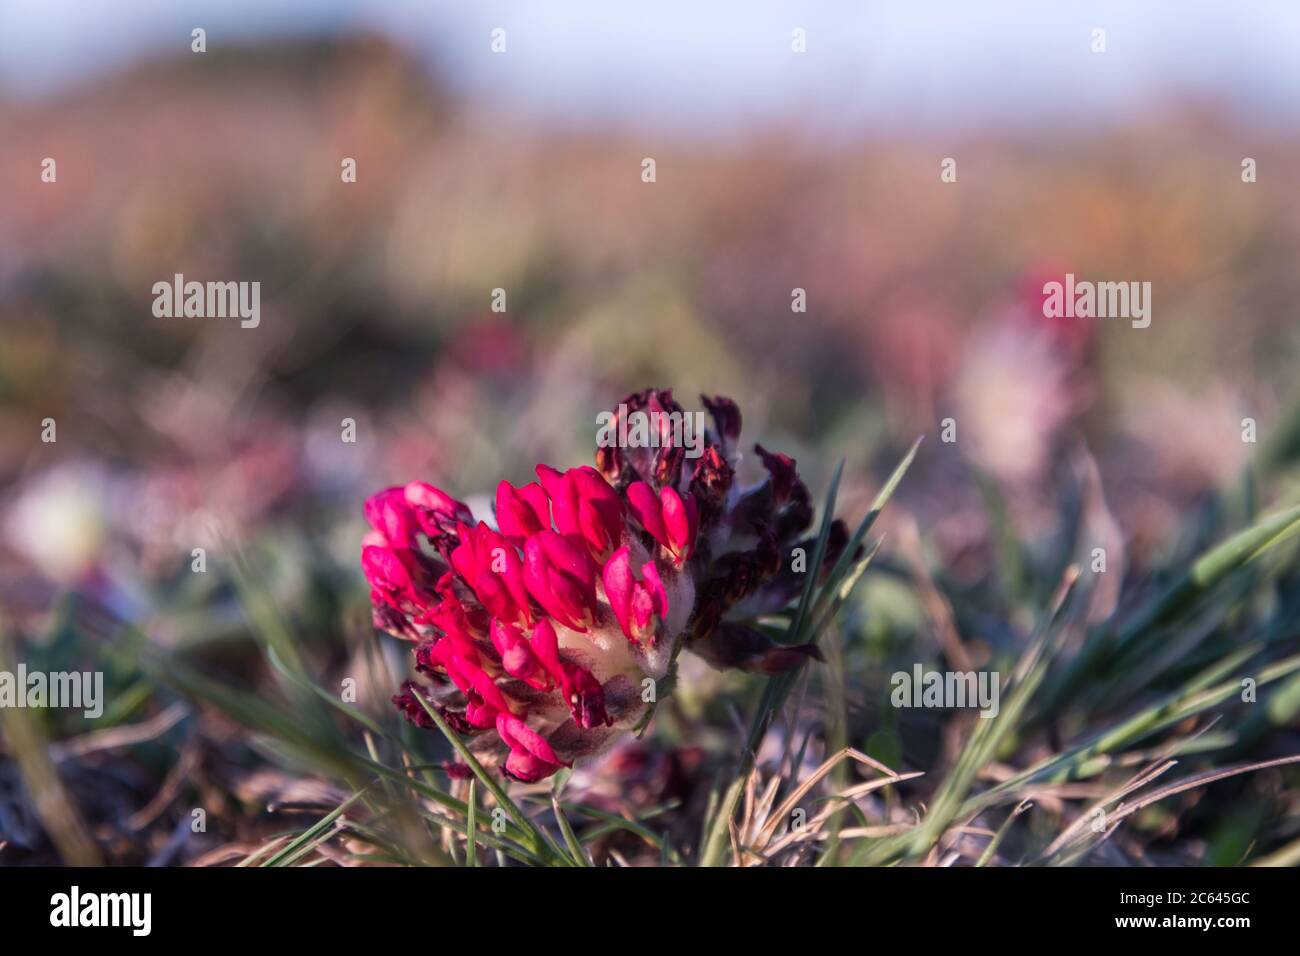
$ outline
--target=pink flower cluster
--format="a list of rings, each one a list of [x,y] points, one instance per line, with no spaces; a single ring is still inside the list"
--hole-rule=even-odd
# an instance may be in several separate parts
[[[801,585],[781,553],[811,521],[812,509],[792,459],[756,448],[768,477],[748,490],[734,483],[741,415],[733,402],[720,397],[704,400],[715,420],[700,458],[688,459],[681,447],[597,449],[597,467],[536,467],[537,481],[516,487],[502,480],[495,493],[495,527],[474,518],[465,504],[424,481],[388,488],[368,499],[363,512],[372,529],[363,541],[362,558],[378,628],[414,642],[415,667],[430,683],[408,681],[393,702],[418,726],[433,726],[422,699],[459,732],[473,737],[472,745],[486,763],[499,764],[508,776],[532,783],[579,759],[603,750],[645,716],[656,682],[670,673],[678,649],[691,649],[716,666],[777,672],[814,653],[812,647],[784,647],[743,622],[786,605]],[[628,410],[681,411],[669,392],[650,389],[623,400]],[[837,522],[829,562],[847,537]]]

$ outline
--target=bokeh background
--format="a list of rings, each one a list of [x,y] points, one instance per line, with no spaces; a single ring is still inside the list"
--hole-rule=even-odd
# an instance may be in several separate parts
[[[691,409],[699,392],[730,394],[745,411],[746,436],[793,454],[815,495],[845,457],[844,510],[861,515],[893,463],[918,434],[928,438],[884,525],[896,563],[926,562],[979,612],[958,616],[973,648],[1013,639],[1021,620],[1000,606],[1004,591],[1050,592],[1055,576],[1008,563],[990,494],[1026,553],[1056,553],[1063,486],[1085,488],[1092,542],[1106,542],[1116,584],[1095,598],[1103,615],[1166,554],[1232,529],[1232,501],[1287,502],[1300,302],[1300,12],[1291,4],[651,3],[73,3],[12,0],[0,6],[0,598],[13,657],[110,667],[109,727],[167,713],[128,660],[105,665],[95,646],[129,626],[255,688],[265,677],[247,653],[247,621],[225,568],[252,552],[283,611],[337,667],[371,641],[357,556],[363,497],[390,483],[425,478],[483,507],[497,480],[527,481],[534,462],[588,463],[599,412],[644,385],[668,386]],[[256,830],[262,809],[294,781],[218,723],[168,725],[152,749],[57,761],[105,860],[183,862]],[[1042,319],[1041,284],[1066,274],[1153,284],[1153,323]],[[187,279],[261,281],[261,327],[244,330],[234,320],[153,318],[151,285],[180,271]],[[170,834],[175,806],[140,820],[141,804],[174,776],[177,755],[208,803],[233,808],[208,841],[180,847]],[[902,632],[935,647],[935,629],[905,575],[868,588],[864,641]],[[58,859],[6,761],[0,857]],[[917,764],[860,691],[861,738]],[[53,742],[96,730],[55,713],[43,728]],[[206,548],[210,574],[191,574],[193,548]],[[42,158],[57,159],[57,184],[40,182]],[[356,158],[358,182],[340,182],[342,158]],[[192,28],[207,30],[207,53],[190,52]],[[956,420],[958,442],[939,442],[940,421]],[[341,419],[357,421],[357,443],[340,442]],[[957,159],[957,182],[940,182],[943,158]],[[807,313],[791,312],[791,289],[806,289]],[[57,420],[57,443],[40,442],[44,418]],[[807,53],[791,52],[793,28],[807,30]],[[656,159],[657,182],[641,181],[642,158]],[[507,290],[507,312],[491,311],[492,289]],[[1243,418],[1256,420],[1258,443],[1242,441]],[[506,30],[506,53],[490,50],[495,27]],[[1242,182],[1245,157],[1257,162],[1258,182]],[[1106,52],[1090,50],[1095,27],[1106,29]]]

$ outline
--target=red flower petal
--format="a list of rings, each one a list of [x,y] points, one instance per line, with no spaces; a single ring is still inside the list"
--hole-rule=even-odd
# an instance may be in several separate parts
[[[643,528],[657,541],[667,547],[669,540],[662,514],[662,505],[651,487],[644,482],[634,482],[628,486],[626,493],[630,511]]]

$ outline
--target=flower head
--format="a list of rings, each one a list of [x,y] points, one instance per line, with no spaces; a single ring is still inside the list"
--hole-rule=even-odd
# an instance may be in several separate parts
[[[415,670],[431,682],[407,681],[393,703],[420,727],[433,726],[426,705],[471,742],[481,759],[515,779],[534,782],[606,748],[647,715],[644,685],[667,676],[680,649],[696,653],[715,666],[776,673],[816,654],[814,648],[782,646],[744,621],[787,605],[803,586],[790,556],[812,521],[810,498],[792,458],[755,446],[767,477],[750,488],[736,486],[741,414],[733,401],[717,395],[702,399],[715,420],[696,456],[665,442],[672,434],[659,425],[648,447],[601,447],[596,465],[561,470],[539,464],[536,482],[517,487],[503,480],[496,488],[495,526],[475,519],[463,502],[422,481],[383,490],[366,501],[364,513],[372,529],[363,543],[362,566],[371,588],[375,627],[414,643]],[[649,389],[623,399],[622,411],[683,412],[668,390]],[[848,535],[837,521],[826,560],[835,561]]]

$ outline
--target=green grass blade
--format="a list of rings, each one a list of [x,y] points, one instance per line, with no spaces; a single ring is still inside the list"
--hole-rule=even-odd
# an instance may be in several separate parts
[[[529,847],[534,853],[542,856],[551,855],[563,865],[576,865],[575,861],[570,860],[552,839],[529,818],[508,795],[505,790],[482,766],[475,756],[435,709],[431,707],[421,693],[411,695],[419,702],[475,776],[515,821],[527,839]]]
[[[325,839],[335,835],[330,831],[335,821],[354,803],[360,798],[367,788],[363,788],[353,794],[331,812],[323,817],[274,855],[259,865],[263,867],[272,867],[288,865],[319,844],[315,840],[323,834]]]
[[[467,804],[467,825],[466,866],[472,868],[477,866],[476,840],[477,836],[477,780],[470,780]]]

